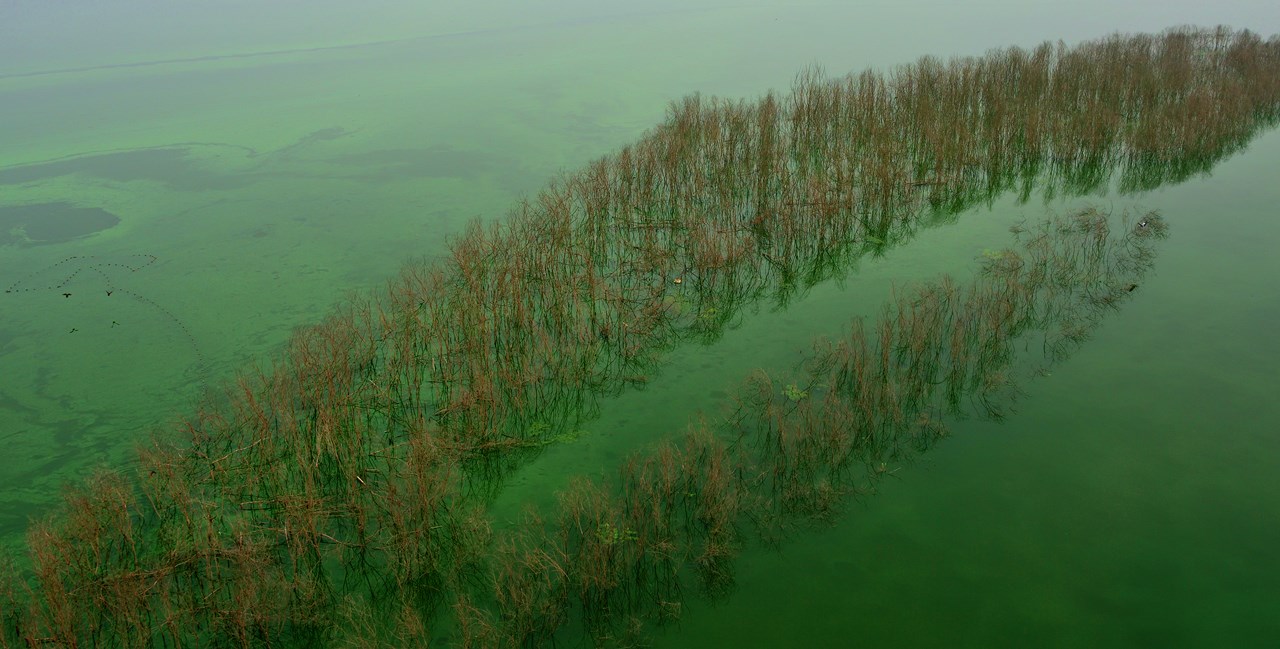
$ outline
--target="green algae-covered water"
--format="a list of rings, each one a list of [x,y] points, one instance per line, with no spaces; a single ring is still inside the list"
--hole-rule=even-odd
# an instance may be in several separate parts
[[[1145,11],[1135,7],[878,8],[864,15],[838,6],[480,7],[465,15],[395,4],[359,8],[209,2],[173,10],[141,3],[110,9],[18,3],[8,8],[0,49],[0,307],[0,530],[6,546],[20,550],[27,521],[52,511],[64,483],[82,480],[94,466],[132,467],[134,445],[171,434],[201,392],[279,350],[294,329],[316,323],[349,293],[379,287],[410,258],[441,256],[469,218],[497,219],[559,171],[571,170],[634,140],[662,119],[667,102],[690,93],[751,98],[789,86],[795,73],[816,61],[833,74],[1061,38],[1069,44],[1115,31],[1156,31],[1181,23],[1228,24],[1268,35],[1280,30],[1269,15],[1244,5]],[[1274,613],[1280,579],[1276,429],[1275,254],[1280,138],[1266,131],[1207,173],[1139,195],[1116,193],[1021,203],[1006,194],[857,261],[840,281],[825,281],[781,305],[768,298],[746,308],[715,341],[681,343],[639,388],[607,397],[562,440],[511,473],[490,507],[496,530],[514,526],[525,502],[549,507],[574,476],[611,475],[626,455],[683,429],[697,415],[716,416],[749,371],[790,372],[817,335],[838,335],[853,316],[875,317],[894,286],[946,273],[970,278],[984,252],[1010,245],[1009,226],[1089,204],[1116,209],[1159,209],[1172,228],[1153,269],[1071,356],[1029,384],[1004,421],[954,420],[949,439],[897,470],[830,524],[796,533],[775,552],[749,546],[736,563],[734,591],[712,603],[689,592],[678,618],[650,638],[656,646],[841,646],[859,642],[916,646],[1267,646],[1280,632]]]

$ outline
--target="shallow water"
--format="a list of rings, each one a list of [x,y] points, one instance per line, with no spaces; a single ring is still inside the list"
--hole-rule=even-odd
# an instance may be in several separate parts
[[[1280,467],[1277,452],[1274,363],[1280,348],[1263,320],[1278,307],[1267,286],[1280,265],[1261,251],[1280,236],[1269,207],[1278,197],[1264,179],[1280,156],[1280,138],[1274,133],[1256,142],[1249,152],[1216,168],[1213,177],[1139,197],[1142,205],[1161,208],[1173,231],[1135,299],[1107,317],[1091,339],[1049,375],[1029,384],[1013,415],[1001,424],[971,420],[955,424],[952,437],[900,472],[829,530],[799,537],[780,554],[758,553],[743,558],[736,595],[713,607],[702,604],[657,646],[705,646],[712,641],[777,646],[835,646],[852,637],[871,644],[896,643],[906,646],[1264,646],[1280,629],[1270,612],[1280,567],[1272,549],[1280,539],[1273,515],[1280,493],[1272,477]],[[1232,219],[1229,227],[1209,213]]]
[[[93,235],[40,246],[0,246],[0,306],[0,536],[15,546],[27,519],[56,503],[61,485],[99,464],[126,465],[134,445],[184,412],[200,390],[277,349],[295,327],[315,322],[346,293],[380,285],[409,257],[438,255],[469,217],[496,218],[555,173],[610,152],[660,121],[666,102],[691,92],[748,97],[788,86],[793,74],[814,61],[837,73],[1061,38],[1069,43],[1119,30],[1153,31],[1188,22],[1280,31],[1273,18],[1246,4],[1163,8],[1159,16],[1116,2],[1093,8],[1023,5],[1002,8],[878,7],[870,17],[827,5],[630,9],[601,5],[435,17],[394,2],[354,23],[339,5],[319,5],[303,26],[278,20],[286,11],[230,2],[190,38],[140,36],[127,14],[149,8],[141,2],[100,17],[120,38],[95,42],[88,17],[63,22],[66,45],[0,37],[0,207],[64,203],[117,215],[121,223]],[[680,624],[657,636],[657,645],[836,646],[856,641],[917,646],[1255,646],[1280,634],[1272,586],[1280,581],[1280,498],[1275,365],[1280,346],[1270,332],[1278,314],[1274,169],[1280,161],[1280,136],[1269,132],[1201,178],[1138,196],[1096,196],[1096,205],[1161,209],[1173,230],[1140,290],[1067,361],[1033,384],[1006,423],[959,422],[951,438],[900,472],[831,528],[797,536],[779,554],[751,550],[740,560],[737,592],[715,605],[690,597]],[[500,522],[524,502],[544,502],[574,474],[598,475],[659,434],[677,431],[698,411],[714,416],[725,394],[753,367],[786,372],[815,335],[837,333],[851,316],[875,314],[894,282],[972,272],[982,250],[1007,245],[1010,223],[1043,217],[1044,206],[1003,200],[931,229],[879,258],[863,258],[843,283],[822,284],[783,311],[763,303],[713,345],[680,347],[645,389],[607,399],[578,441],[553,448],[514,476],[493,509]],[[17,3],[30,24],[55,24],[35,3]],[[245,31],[230,30],[236,12],[258,19]]]

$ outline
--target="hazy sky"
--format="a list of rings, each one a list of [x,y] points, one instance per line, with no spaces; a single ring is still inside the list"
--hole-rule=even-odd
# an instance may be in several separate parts
[[[1280,13],[1271,0],[1167,0],[1163,1],[1089,0],[1085,2],[984,0],[961,3],[900,0],[828,3],[759,2],[747,3],[700,0],[472,0],[443,2],[426,0],[3,0],[0,4],[0,75],[178,58],[222,55],[367,42],[453,33],[598,20],[624,20],[627,15],[671,12],[673,21],[686,11],[739,12],[777,11],[780,20],[812,21],[816,31],[839,23],[849,38],[885,40],[887,35],[902,35],[892,40],[939,41],[939,54],[969,40],[995,46],[1060,38],[1069,42],[1117,31],[1157,31],[1177,24],[1224,25],[1251,29],[1267,36],[1280,31]]]

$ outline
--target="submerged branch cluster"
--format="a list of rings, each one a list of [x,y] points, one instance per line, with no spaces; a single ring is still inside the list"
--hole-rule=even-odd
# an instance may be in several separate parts
[[[832,80],[803,73],[788,96],[767,95],[754,103],[688,98],[672,106],[664,123],[629,147],[558,180],[496,224],[468,228],[442,264],[411,264],[377,296],[350,299],[322,323],[298,333],[271,366],[245,372],[183,421],[181,435],[145,448],[137,480],[108,472],[70,490],[63,510],[30,528],[30,570],[0,563],[0,643],[145,646],[333,640],[336,627],[364,629],[366,610],[390,611],[398,643],[425,641],[427,629],[451,612],[457,634],[533,643],[563,625],[570,596],[589,630],[615,629],[616,614],[646,602],[668,617],[678,612],[676,568],[691,559],[707,590],[722,590],[743,514],[754,511],[762,529],[784,512],[821,509],[837,501],[846,468],[829,458],[892,458],[903,426],[968,398],[995,412],[1001,377],[971,369],[1008,361],[1007,340],[1034,322],[1062,322],[1049,347],[1080,339],[1088,329],[1075,276],[1055,274],[1059,263],[1082,264],[1100,279],[1087,298],[1114,301],[1117,258],[1106,231],[1084,214],[1066,225],[1101,237],[1098,251],[1040,264],[1034,244],[991,262],[993,277],[1018,278],[965,293],[944,282],[893,306],[874,335],[855,334],[818,356],[811,381],[784,394],[761,377],[745,395],[739,444],[705,433],[629,465],[620,492],[585,486],[568,494],[562,514],[542,527],[550,537],[494,540],[483,507],[509,465],[569,432],[600,395],[643,382],[664,353],[683,340],[711,341],[747,307],[767,297],[780,302],[847,267],[851,256],[905,242],[923,219],[954,213],[1008,191],[1076,194],[1118,183],[1139,190],[1202,172],[1275,120],[1280,106],[1280,40],[1222,29],[1111,38],[1073,48],[1050,45],[943,63],[930,57],[886,75],[869,72]],[[809,431],[802,422],[836,416],[877,421],[868,431]],[[674,466],[700,481],[666,483]],[[951,336],[941,343],[930,333],[945,323]]]
[[[819,344],[799,379],[787,386],[757,372],[738,390],[736,410],[720,424],[695,423],[681,441],[665,441],[648,453],[632,455],[611,481],[580,481],[561,495],[556,514],[546,521],[532,513],[524,526],[500,539],[491,570],[492,600],[486,608],[468,604],[463,645],[536,646],[549,642],[568,620],[579,620],[597,644],[628,643],[643,619],[663,623],[678,618],[683,602],[682,584],[692,578],[701,592],[714,596],[727,592],[734,583],[733,560],[749,537],[773,546],[798,524],[829,520],[853,494],[866,492],[897,463],[911,458],[947,434],[942,417],[974,411],[997,418],[1008,401],[997,396],[1017,391],[1015,352],[1035,331],[1047,334],[1043,360],[1051,364],[1080,340],[1064,340],[1056,333],[1066,327],[1085,333],[1129,295],[1153,259],[1155,240],[1164,237],[1164,222],[1157,213],[1147,213],[1114,234],[1109,216],[1091,208],[1049,221],[1023,233],[1019,246],[988,257],[981,276],[965,288],[946,277],[895,296],[872,330],[855,321],[843,340]]]

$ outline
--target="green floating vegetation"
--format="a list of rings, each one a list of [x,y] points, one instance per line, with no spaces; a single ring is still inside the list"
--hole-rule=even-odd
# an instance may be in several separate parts
[[[792,383],[786,386],[783,390],[783,395],[789,400],[793,402],[798,402],[806,399],[809,395],[808,391],[800,389],[796,384]]]
[[[1072,195],[1117,183],[1128,192],[1201,174],[1275,121],[1280,107],[1280,42],[1244,31],[1183,29],[1157,35],[1117,36],[1071,48],[1050,44],[943,63],[930,57],[887,74],[869,72],[832,79],[802,73],[790,94],[746,102],[690,97],[672,105],[666,120],[636,143],[555,181],[494,225],[469,227],[442,264],[410,264],[381,291],[346,301],[325,321],[297,333],[278,357],[214,391],[175,432],[142,450],[136,475],[106,471],[69,489],[64,508],[31,526],[25,560],[0,564],[0,645],[211,646],[324,643],[426,645],[432,628],[474,646],[537,645],[572,625],[600,641],[634,629],[633,620],[678,618],[686,574],[712,595],[732,587],[732,563],[749,529],[767,544],[784,538],[793,520],[829,517],[846,497],[941,436],[940,417],[966,408],[997,417],[1017,387],[1009,372],[1013,339],[1039,330],[1050,361],[1085,339],[1095,319],[1127,298],[1154,254],[1150,242],[1164,227],[1153,213],[1115,233],[1107,215],[1087,210],[1026,232],[1019,247],[985,259],[987,275],[968,289],[943,279],[891,304],[875,327],[819,349],[800,379],[778,383],[760,374],[747,381],[728,429],[696,428],[687,440],[630,460],[610,485],[584,482],[562,495],[557,512],[510,535],[494,535],[484,507],[510,469],[592,416],[598,397],[644,383],[667,351],[682,341],[712,341],[750,305],[768,299],[782,306],[812,285],[844,272],[870,241],[879,255],[909,240],[920,224],[1005,194]]]

